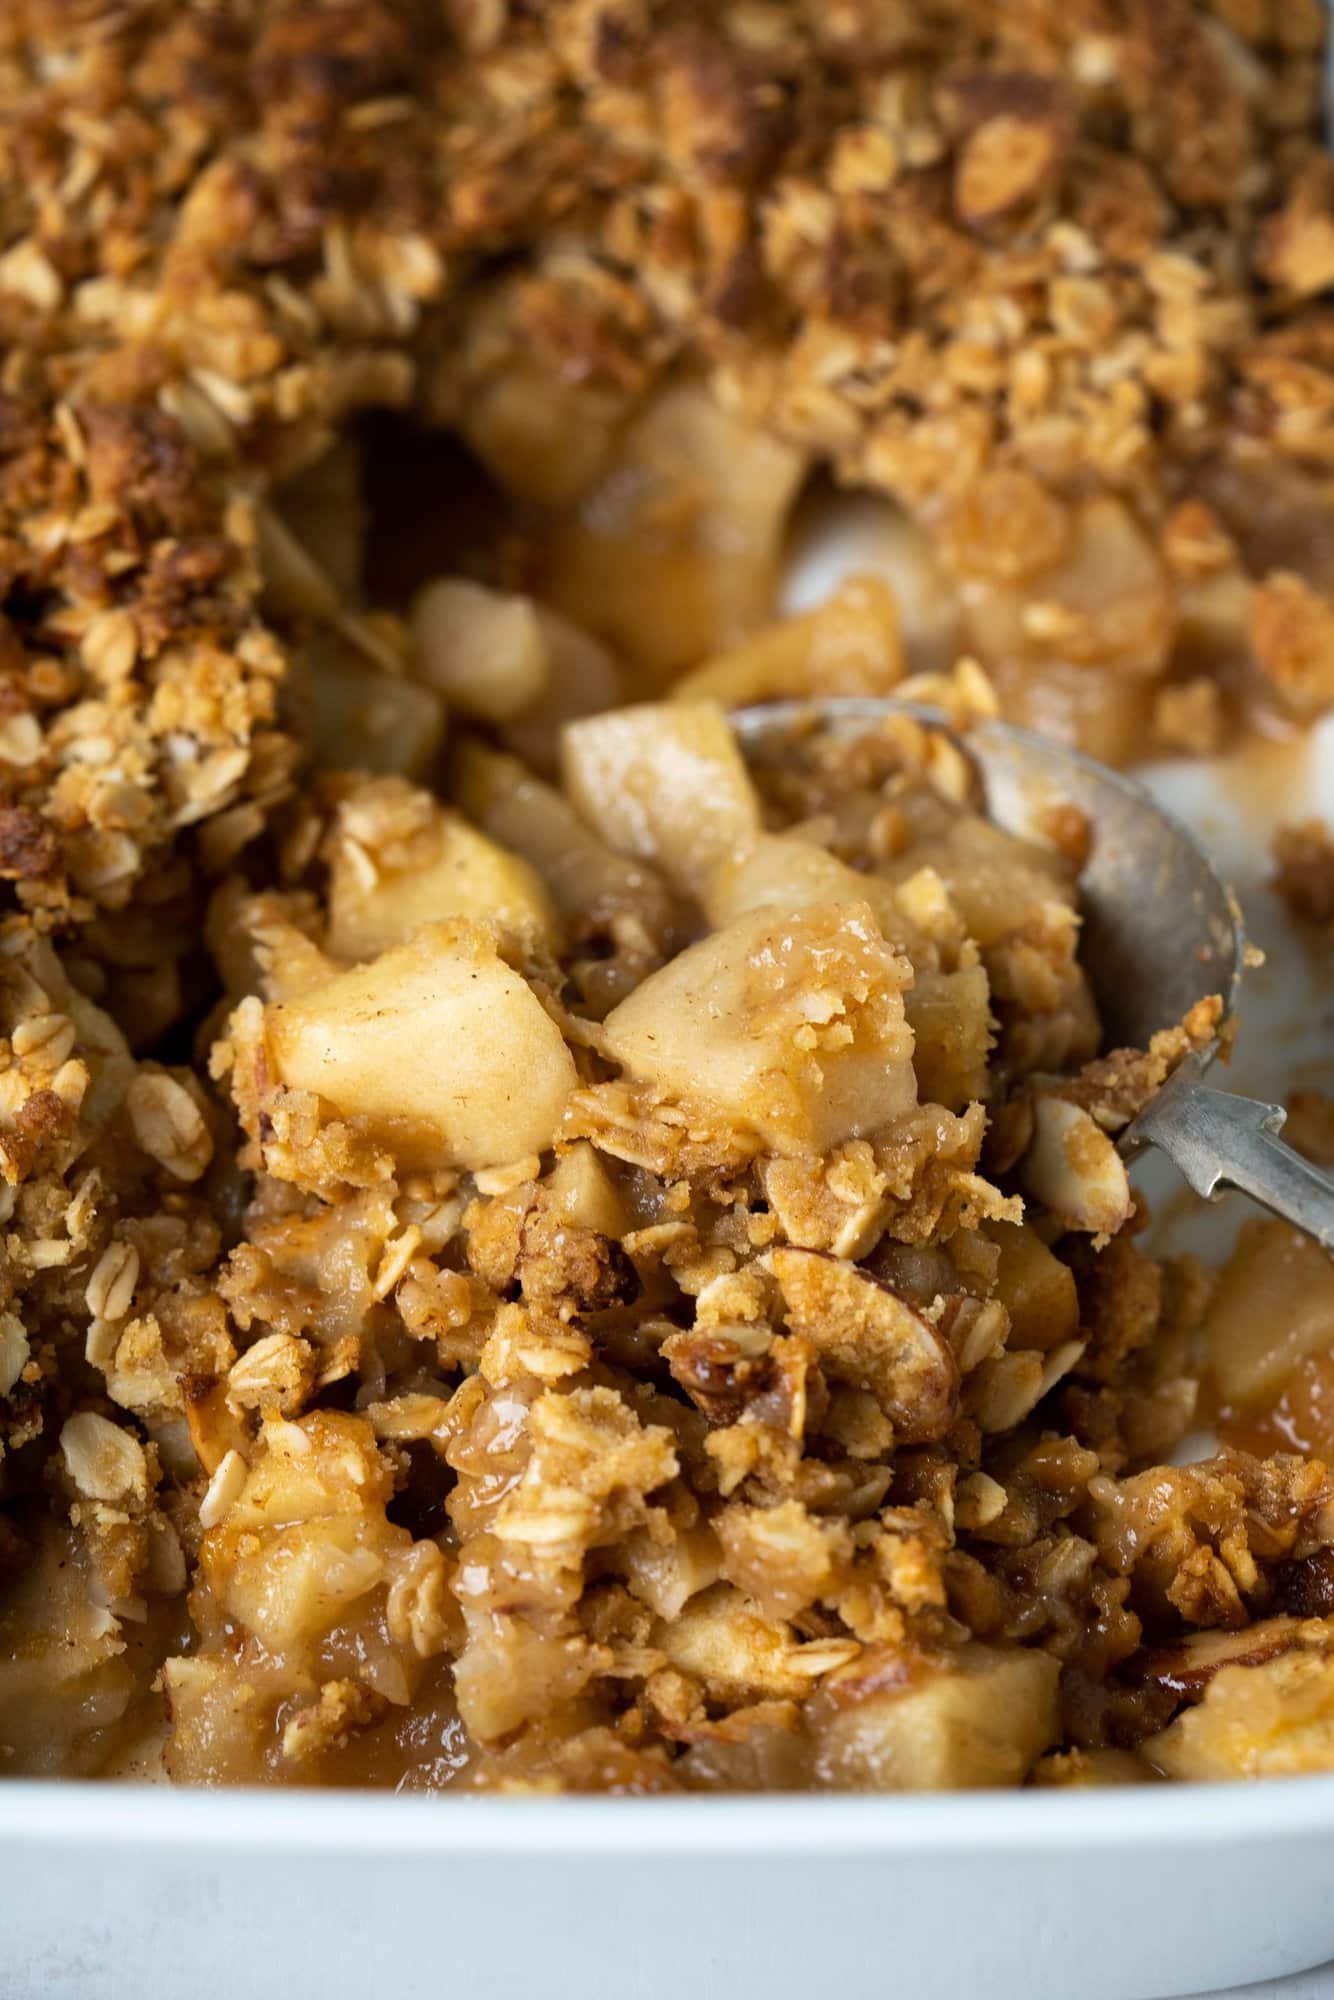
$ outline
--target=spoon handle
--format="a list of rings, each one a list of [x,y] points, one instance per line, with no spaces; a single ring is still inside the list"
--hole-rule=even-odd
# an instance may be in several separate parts
[[[1283,1107],[1262,1103],[1207,1086],[1187,1069],[1178,1073],[1134,1122],[1126,1136],[1134,1146],[1151,1143],[1167,1154],[1196,1193],[1214,1199],[1227,1187],[1236,1188],[1316,1239],[1326,1250],[1334,1250],[1334,1178],[1301,1156],[1278,1135],[1287,1115]]]

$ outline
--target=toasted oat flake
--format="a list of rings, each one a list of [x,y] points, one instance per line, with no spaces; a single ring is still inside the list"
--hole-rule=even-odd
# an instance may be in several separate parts
[[[90,1276],[85,1292],[85,1304],[95,1319],[110,1323],[122,1319],[129,1312],[140,1270],[140,1254],[131,1243],[111,1243],[99,1259]]]
[[[245,1461],[238,1450],[230,1450],[225,1454],[211,1478],[199,1507],[199,1524],[206,1531],[218,1526],[238,1499],[245,1485],[247,1473]]]
[[[194,1181],[204,1172],[213,1156],[213,1142],[200,1110],[185,1086],[166,1074],[139,1074],[127,1094],[127,1106],[135,1137],[142,1149],[181,1181]]]

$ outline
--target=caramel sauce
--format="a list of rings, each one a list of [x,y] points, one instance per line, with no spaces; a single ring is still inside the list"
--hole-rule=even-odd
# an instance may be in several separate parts
[[[1290,1373],[1276,1399],[1240,1410],[1224,1404],[1215,1409],[1215,1423],[1220,1439],[1227,1444],[1263,1457],[1280,1450],[1334,1461],[1334,1353],[1322,1353],[1305,1357]]]
[[[457,1712],[449,1666],[439,1663],[405,1708],[395,1708],[376,1726],[351,1734],[345,1743],[321,1753],[314,1771],[305,1776],[323,1784],[408,1792],[433,1792],[449,1787],[464,1775],[475,1754]]]

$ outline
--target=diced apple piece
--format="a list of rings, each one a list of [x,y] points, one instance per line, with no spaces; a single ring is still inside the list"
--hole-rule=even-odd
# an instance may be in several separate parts
[[[677,686],[677,699],[711,699],[732,708],[776,699],[887,693],[904,677],[904,657],[896,602],[888,586],[879,577],[862,575],[846,578],[825,604],[780,621],[686,676]]]
[[[698,942],[651,975],[607,1017],[604,1027],[606,1051],[633,1077],[684,1103],[697,1103],[778,1154],[822,1151],[881,1128],[915,1104],[911,1037],[902,1006],[905,965],[884,941],[865,902],[814,905],[789,917],[760,909]]]
[[[339,968],[324,950],[273,906],[273,900],[262,896],[253,899],[243,914],[243,923],[251,941],[260,985],[267,1001],[291,1000],[325,984]]]
[[[1075,931],[1073,882],[1068,866],[1059,856],[1007,833],[974,814],[951,812],[924,795],[906,802],[914,838],[903,857],[885,865],[883,871],[890,880],[904,881],[930,866],[942,880],[963,917],[969,934],[984,950],[1028,926],[1048,926],[1066,912],[1072,951]]]
[[[410,1541],[406,1531],[389,1523],[385,1509],[393,1490],[392,1474],[377,1450],[370,1424],[348,1414],[321,1411],[294,1423],[270,1420],[261,1434],[257,1461],[245,1476],[237,1497],[203,1539],[200,1565],[221,1607],[275,1653],[312,1643],[384,1578],[386,1554]]]
[[[454,708],[492,722],[506,722],[532,708],[547,690],[551,662],[535,604],[528,598],[498,591],[463,578],[439,578],[425,586],[414,602],[412,620],[418,674]]]
[[[456,789],[462,809],[489,835],[530,862],[542,878],[560,912],[587,921],[603,920],[614,911],[627,908],[641,915],[650,931],[667,926],[670,914],[670,897],[657,873],[643,863],[629,860],[598,839],[563,795],[528,771],[517,759],[470,741],[462,748],[456,766]]]
[[[619,369],[570,370],[566,328],[582,314],[583,281],[575,275],[566,287],[550,270],[520,266],[473,288],[448,341],[426,343],[421,356],[419,389],[422,407],[431,430],[456,433],[507,497],[557,511],[561,521],[603,470],[643,391]]]
[[[1069,1228],[1109,1237],[1122,1227],[1132,1212],[1132,1197],[1126,1168],[1114,1144],[1083,1107],[1045,1093],[1035,1098],[1033,1139],[1020,1170],[1023,1188]]]
[[[754,910],[765,908],[791,912],[811,904],[854,899],[872,885],[825,848],[791,833],[760,833],[748,846],[727,857],[715,868],[702,888],[700,901],[711,926],[721,927]]]
[[[907,1017],[914,1034],[914,1063],[920,1098],[956,1112],[988,1095],[987,1057],[993,1042],[988,976],[981,964],[950,972],[919,969],[913,986],[904,997]]]
[[[987,661],[985,670],[994,688],[1006,721],[1071,745],[1091,757],[1117,768],[1141,760],[1150,737],[1158,682],[1120,672],[1116,667],[1096,668],[1045,660],[1036,663],[1001,659]]]
[[[812,1343],[828,1375],[871,1394],[904,1441],[923,1442],[939,1438],[949,1429],[957,1410],[958,1371],[948,1342],[917,1308],[867,1272],[840,1259],[811,1250],[783,1247],[771,1251],[768,1261],[782,1293],[788,1327]]]
[[[6,1577],[0,1623],[0,1741],[4,1741],[5,1777],[96,1776],[118,1726],[143,1683],[135,1679],[151,1663],[135,1659],[135,1624],[116,1620],[99,1599],[83,1535],[36,1512],[30,1521],[34,1539],[21,1564]]]
[[[701,903],[712,927],[720,928],[752,910],[768,908],[776,912],[794,912],[815,903],[862,900],[868,903],[885,938],[914,958],[924,941],[920,928],[903,910],[895,887],[876,876],[863,875],[819,844],[795,832],[776,833],[760,832],[751,843],[726,859],[710,873],[700,892]]]
[[[650,398],[625,426],[598,481],[555,522],[547,541],[541,594],[661,685],[675,674],[733,645],[772,615],[787,516],[806,465],[804,455],[765,429],[726,411],[701,383],[674,382]],[[569,397],[563,386],[555,402]]]
[[[551,1209],[566,1223],[617,1240],[635,1226],[631,1207],[614,1182],[604,1161],[587,1141],[578,1141],[563,1153],[545,1184]]]
[[[530,764],[549,774],[558,768],[560,735],[564,727],[577,719],[623,706],[627,696],[625,677],[614,655],[597,639],[551,608],[538,604],[536,611],[541,635],[547,649],[549,668],[545,690],[537,701],[504,728],[505,741]]]
[[[376,1499],[382,1507],[393,1493],[392,1473],[378,1451],[369,1423],[343,1412],[317,1411],[292,1424],[281,1420],[266,1422],[261,1433],[259,1453],[209,1545],[215,1552],[242,1536],[262,1534],[291,1523],[360,1513]]]
[[[1334,1260],[1309,1237],[1278,1221],[1254,1220],[1245,1224],[1215,1292],[1205,1323],[1205,1337],[1214,1381],[1224,1403],[1243,1410],[1276,1396],[1294,1369],[1309,1357],[1334,1353]]]
[[[1054,1350],[1078,1335],[1079,1307],[1072,1269],[1055,1256],[1030,1225],[990,1221],[983,1224],[984,1232],[999,1247],[999,1258],[995,1295],[1008,1310],[1011,1326],[1008,1344],[1012,1349]]]
[[[982,536],[975,552],[957,534],[949,546],[962,580],[961,594],[970,640],[986,666],[998,661],[1060,661],[1075,667],[1111,667],[1122,677],[1155,676],[1164,666],[1173,635],[1174,602],[1165,567],[1147,534],[1123,501],[1104,493],[1075,507],[1064,533],[1053,539],[1042,567],[1016,578],[998,576],[989,562],[995,533]]]
[[[329,980],[323,989],[267,1009],[268,1036],[279,1079],[291,1088],[317,1093],[340,1117],[361,1117],[405,1165],[475,1168],[508,1164],[550,1147],[576,1076],[572,1058],[556,1026],[528,984],[500,958],[489,933],[458,921],[424,927],[411,942]]]
[[[970,1642],[944,1664],[915,1665],[898,1687],[877,1687],[876,1663],[869,1655],[820,1695],[829,1717],[820,1724],[817,1766],[822,1783],[838,1790],[919,1791],[1014,1785],[1022,1782],[1040,1755],[1060,1736],[1058,1661],[1041,1651],[1025,1648],[1005,1649]],[[865,1680],[868,1692],[859,1693],[858,1678]]]
[[[760,823],[757,795],[721,708],[708,703],[643,704],[569,725],[562,741],[562,772],[567,793],[584,818],[614,849],[657,864],[678,889],[695,894],[721,862],[755,839]]]
[[[328,950],[338,958],[362,960],[407,941],[423,924],[454,917],[471,919],[527,945],[555,949],[557,924],[554,908],[541,880],[530,864],[486,837],[457,814],[434,807],[428,825],[415,833],[402,866],[391,866],[380,853],[371,858],[353,839],[336,840],[330,862]]]
[[[1258,1666],[1226,1666],[1213,1677],[1201,1702],[1140,1746],[1142,1756],[1168,1777],[1177,1780],[1212,1781],[1309,1774],[1334,1770],[1334,1659],[1320,1651],[1294,1650]]]
[[[544,1718],[576,1699],[598,1671],[603,1655],[578,1630],[541,1630],[522,1616],[505,1610],[469,1609],[467,1614],[468,1639],[453,1665],[453,1681],[461,1717],[472,1739],[484,1744],[510,1735],[526,1723]]]
[[[693,1528],[679,1530],[667,1542],[642,1529],[622,1540],[616,1555],[631,1594],[649,1607],[657,1617],[674,1621],[690,1599],[717,1583],[721,1573],[722,1555],[717,1537],[711,1527],[702,1523]]]
[[[383,1555],[365,1541],[355,1520],[343,1518],[289,1524],[269,1541],[237,1556],[220,1599],[226,1611],[274,1652],[313,1641],[339,1621],[345,1612],[385,1579]]]
[[[289,693],[300,722],[299,732],[318,768],[400,773],[414,778],[427,774],[438,755],[445,736],[445,709],[438,694],[421,684],[377,668],[341,641],[321,633],[310,639],[295,667]]]
[[[703,1682],[713,1699],[731,1706],[758,1699],[801,1698],[809,1693],[817,1676],[812,1671],[821,1657],[819,1646],[809,1649],[816,1658],[807,1658],[787,1623],[763,1616],[751,1599],[727,1583],[716,1583],[661,1620],[654,1628],[652,1643],[666,1654],[672,1665]]]

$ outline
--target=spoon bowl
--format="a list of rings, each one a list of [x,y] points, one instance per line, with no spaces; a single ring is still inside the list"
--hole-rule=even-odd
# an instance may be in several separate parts
[[[988,816],[1006,832],[1042,842],[1042,815],[1054,805],[1072,802],[1088,816],[1094,831],[1092,851],[1081,879],[1081,954],[1111,1046],[1144,1046],[1153,1034],[1180,1021],[1197,1000],[1217,994],[1224,1002],[1224,1019],[1234,1011],[1244,964],[1245,940],[1241,913],[1235,897],[1191,832],[1134,780],[1033,732],[997,721],[977,721],[960,731],[940,708],[887,699],[851,697],[775,704],[735,711],[729,720],[750,759],[817,731],[846,738],[866,733],[890,714],[905,714],[948,735],[972,762],[982,782]]]
[[[853,739],[899,713],[943,732],[971,762],[981,779],[988,816],[1006,832],[1040,841],[1044,816],[1054,805],[1073,804],[1088,817],[1093,842],[1081,880],[1081,959],[1093,990],[1109,1047],[1144,1047],[1155,1033],[1177,1024],[1198,1001],[1216,995],[1224,1003],[1220,1027],[1235,1014],[1246,958],[1246,937],[1237,900],[1193,834],[1133,780],[1049,739],[998,721],[976,721],[961,729],[939,708],[893,699],[857,697],[778,703],[733,712],[731,726],[750,760],[762,761],[818,732]],[[1334,1181],[1278,1137],[1286,1115],[1282,1106],[1260,1103],[1206,1085],[1202,1075],[1221,1045],[1217,1039],[1187,1061],[1120,1136],[1120,1149],[1129,1156],[1152,1144],[1168,1154],[1195,1192],[1211,1200],[1234,1186],[1334,1249]]]

